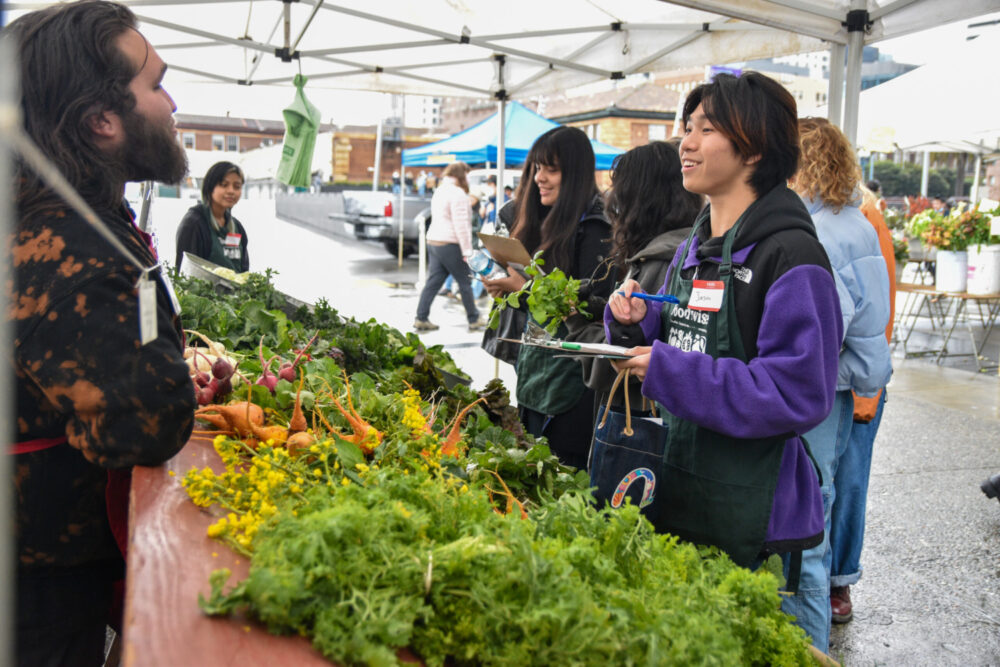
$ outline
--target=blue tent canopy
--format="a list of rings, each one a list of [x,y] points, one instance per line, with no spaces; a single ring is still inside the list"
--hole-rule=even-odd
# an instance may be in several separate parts
[[[471,165],[496,164],[498,136],[497,114],[493,114],[481,122],[446,139],[423,146],[402,151],[403,166],[436,166],[461,161]],[[505,122],[505,145],[506,167],[518,167],[522,165],[534,141],[542,134],[560,125],[539,115],[517,102],[511,102],[506,105]],[[614,159],[622,150],[597,141],[591,140],[595,155],[597,171],[610,169]]]

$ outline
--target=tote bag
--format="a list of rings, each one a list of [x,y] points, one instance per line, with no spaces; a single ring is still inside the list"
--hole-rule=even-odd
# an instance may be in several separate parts
[[[657,501],[657,487],[669,428],[655,417],[633,416],[630,410],[627,387],[629,372],[626,368],[618,374],[612,387],[607,403],[599,408],[590,460],[590,483],[599,506],[606,504],[616,509],[622,506],[627,498],[654,524],[661,508]],[[624,386],[625,412],[611,409],[614,394],[620,385]]]
[[[495,329],[486,328],[480,347],[493,357],[508,364],[516,365],[521,345],[500,340],[501,338],[521,340],[527,321],[527,313],[516,308],[506,307],[499,313],[499,326]]]

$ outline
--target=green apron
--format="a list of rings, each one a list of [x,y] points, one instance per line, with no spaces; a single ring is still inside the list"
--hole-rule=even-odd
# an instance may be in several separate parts
[[[658,529],[694,543],[716,545],[726,552],[736,564],[746,567],[754,563],[763,550],[787,434],[764,439],[740,439],[721,434],[670,414],[663,406],[658,406],[669,430],[658,494],[663,494],[663,508],[656,524]],[[722,259],[716,284],[722,282],[722,299],[716,311],[689,308],[697,277],[688,280],[681,277],[680,263],[669,281],[668,292],[679,298],[679,305],[665,304],[662,313],[663,340],[680,349],[701,351],[715,358],[734,358],[747,362],[736,313],[732,285],[732,247],[741,221],[737,221],[724,238]],[[700,224],[696,224],[685,246],[686,253]],[[699,295],[715,293],[701,287]]]
[[[236,272],[240,272],[242,265],[242,247],[239,243],[235,247],[227,248],[223,243],[223,239],[212,214],[210,206],[203,204],[202,209],[203,215],[210,231],[211,246],[207,260],[217,265],[231,269]],[[224,235],[236,234],[236,227],[227,211],[226,218],[227,224],[223,231]]]
[[[522,345],[516,365],[517,373],[516,397],[519,404],[546,415],[556,415],[569,411],[581,400],[587,388],[583,381],[580,364],[572,358],[556,358],[552,352],[538,347]],[[563,340],[568,332],[565,324],[561,324],[555,336]],[[528,314],[529,321],[536,321]]]

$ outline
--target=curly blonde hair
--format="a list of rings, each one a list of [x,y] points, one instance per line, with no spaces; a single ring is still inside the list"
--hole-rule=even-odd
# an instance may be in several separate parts
[[[801,195],[818,199],[836,212],[858,197],[858,188],[862,178],[862,172],[854,151],[844,134],[826,119],[809,117],[798,120],[801,152],[798,170],[793,180],[794,189]]]

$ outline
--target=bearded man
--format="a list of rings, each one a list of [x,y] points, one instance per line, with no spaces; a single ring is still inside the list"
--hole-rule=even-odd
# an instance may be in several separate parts
[[[8,288],[8,319],[15,336],[11,360],[16,378],[17,435],[9,451],[13,457],[17,537],[17,662],[23,665],[102,665],[106,624],[115,625],[114,587],[123,577],[128,480],[132,465],[160,465],[179,451],[192,432],[195,397],[183,357],[182,332],[168,283],[160,273],[147,236],[136,227],[123,201],[125,181],[154,180],[175,184],[188,169],[173,128],[175,105],[161,84],[167,66],[136,28],[136,18],[128,8],[111,2],[87,0],[48,8],[21,16],[5,30],[20,54],[21,111],[26,132],[82,196],[121,245],[117,248],[99,234],[23,162],[16,163],[16,229],[9,245],[15,281]]]

